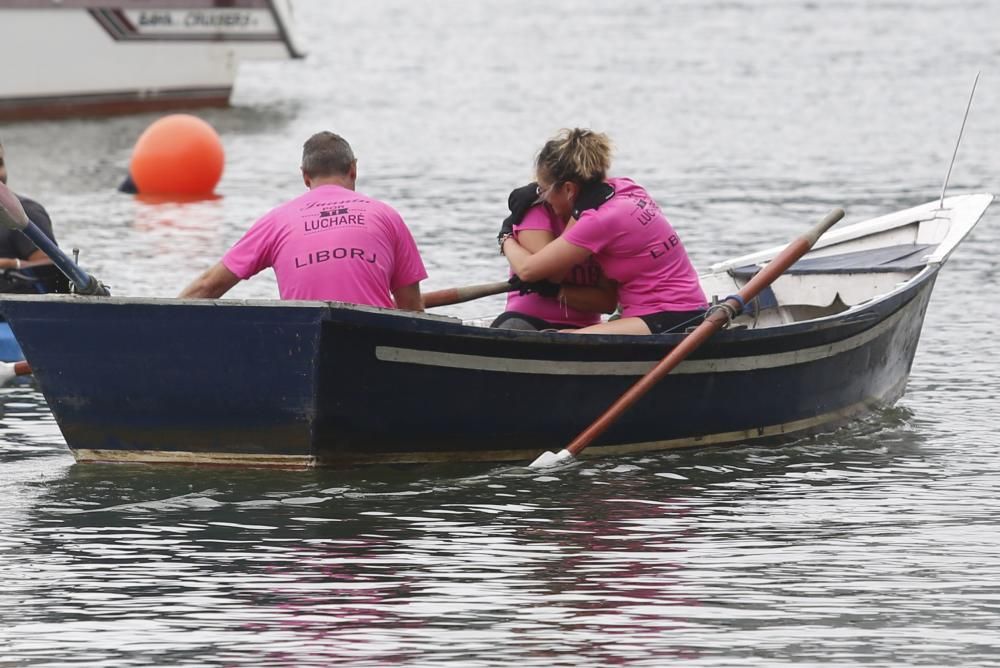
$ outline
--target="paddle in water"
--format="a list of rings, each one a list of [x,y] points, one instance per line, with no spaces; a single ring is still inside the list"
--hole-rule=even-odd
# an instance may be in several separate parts
[[[596,420],[559,453],[548,451],[539,456],[530,466],[535,469],[561,465],[570,461],[608,429],[623,413],[703,343],[742,311],[744,305],[753,299],[806,253],[824,233],[844,216],[844,211],[838,208],[832,211],[805,234],[793,241],[743,286],[738,292],[710,310],[702,323],[691,332],[652,369],[629,389]]]
[[[27,361],[19,361],[17,362],[0,362],[0,385],[4,385],[15,377],[32,374],[32,370]]]

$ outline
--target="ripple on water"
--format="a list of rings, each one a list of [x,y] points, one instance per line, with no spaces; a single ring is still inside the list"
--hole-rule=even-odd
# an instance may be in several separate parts
[[[545,473],[514,466],[444,466],[291,472],[132,466],[75,466],[36,387],[0,388],[0,662],[15,665],[416,665],[633,666],[986,665],[998,655],[1000,445],[993,422],[1000,379],[990,288],[996,284],[997,213],[990,212],[940,272],[906,394],[898,406],[836,431],[791,443],[591,460]],[[64,247],[81,246],[84,264],[122,296],[170,296],[221,255],[254,218],[301,189],[297,168],[301,140],[325,126],[349,137],[360,158],[359,189],[391,201],[409,223],[429,269],[428,289],[493,281],[507,273],[494,243],[509,189],[528,181],[540,142],[564,125],[586,125],[610,132],[616,144],[614,173],[633,176],[658,198],[698,267],[790,238],[835,205],[846,207],[850,223],[937,198],[974,71],[995,60],[996,42],[967,27],[1000,25],[995,3],[690,3],[634,2],[622,13],[594,1],[520,3],[392,0],[376,3],[296,1],[307,59],[242,67],[232,109],[205,112],[226,143],[227,165],[217,201],[151,204],[111,193],[125,172],[131,144],[153,116],[6,125],[2,133],[13,185],[46,203]],[[981,82],[952,177],[952,192],[996,191],[1000,123],[987,112],[1000,102],[987,76]],[[460,317],[488,316],[504,308],[495,296],[441,310]],[[238,287],[234,297],[274,297],[277,286],[269,273]],[[833,39],[821,39],[833,25],[852,25]]]

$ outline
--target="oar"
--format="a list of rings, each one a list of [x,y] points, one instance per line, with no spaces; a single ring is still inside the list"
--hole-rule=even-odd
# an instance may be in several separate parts
[[[704,321],[690,333],[651,370],[630,388],[596,420],[559,453],[548,451],[541,454],[530,466],[536,468],[555,466],[571,460],[602,434],[632,405],[704,342],[742,311],[744,305],[758,295],[810,249],[824,232],[844,216],[844,210],[836,208],[804,235],[793,241],[751,279],[736,295],[728,297],[719,305],[710,309]]]
[[[91,275],[85,272],[63,253],[61,249],[50,239],[29,219],[17,197],[4,184],[0,183],[0,225],[23,233],[40,249],[47,255],[61,272],[74,284],[76,293],[83,295],[106,296],[110,294],[107,288]]]
[[[444,289],[427,293],[423,295],[424,304],[426,308],[450,305],[507,292],[513,289],[508,281]]]
[[[33,372],[27,361],[19,361],[17,362],[0,362],[0,386],[17,376],[29,375]]]

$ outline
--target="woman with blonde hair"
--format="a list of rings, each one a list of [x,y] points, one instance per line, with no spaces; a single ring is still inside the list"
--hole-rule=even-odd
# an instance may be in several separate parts
[[[562,234],[534,253],[519,243],[512,234],[502,229],[498,239],[501,251],[507,258],[514,273],[524,282],[551,281],[559,283],[567,270],[592,256],[607,277],[617,283],[621,318],[575,330],[579,333],[634,334],[662,333],[698,323],[708,305],[696,272],[679,237],[647,191],[629,178],[608,178],[611,159],[611,142],[605,134],[578,128],[563,130],[543,146],[536,160],[537,198],[557,217],[567,222]]]

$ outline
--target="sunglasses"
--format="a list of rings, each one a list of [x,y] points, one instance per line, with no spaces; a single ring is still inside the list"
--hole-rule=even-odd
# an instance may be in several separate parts
[[[558,182],[554,182],[544,189],[540,186],[536,186],[536,203],[541,203],[546,202],[549,195],[558,184]]]

